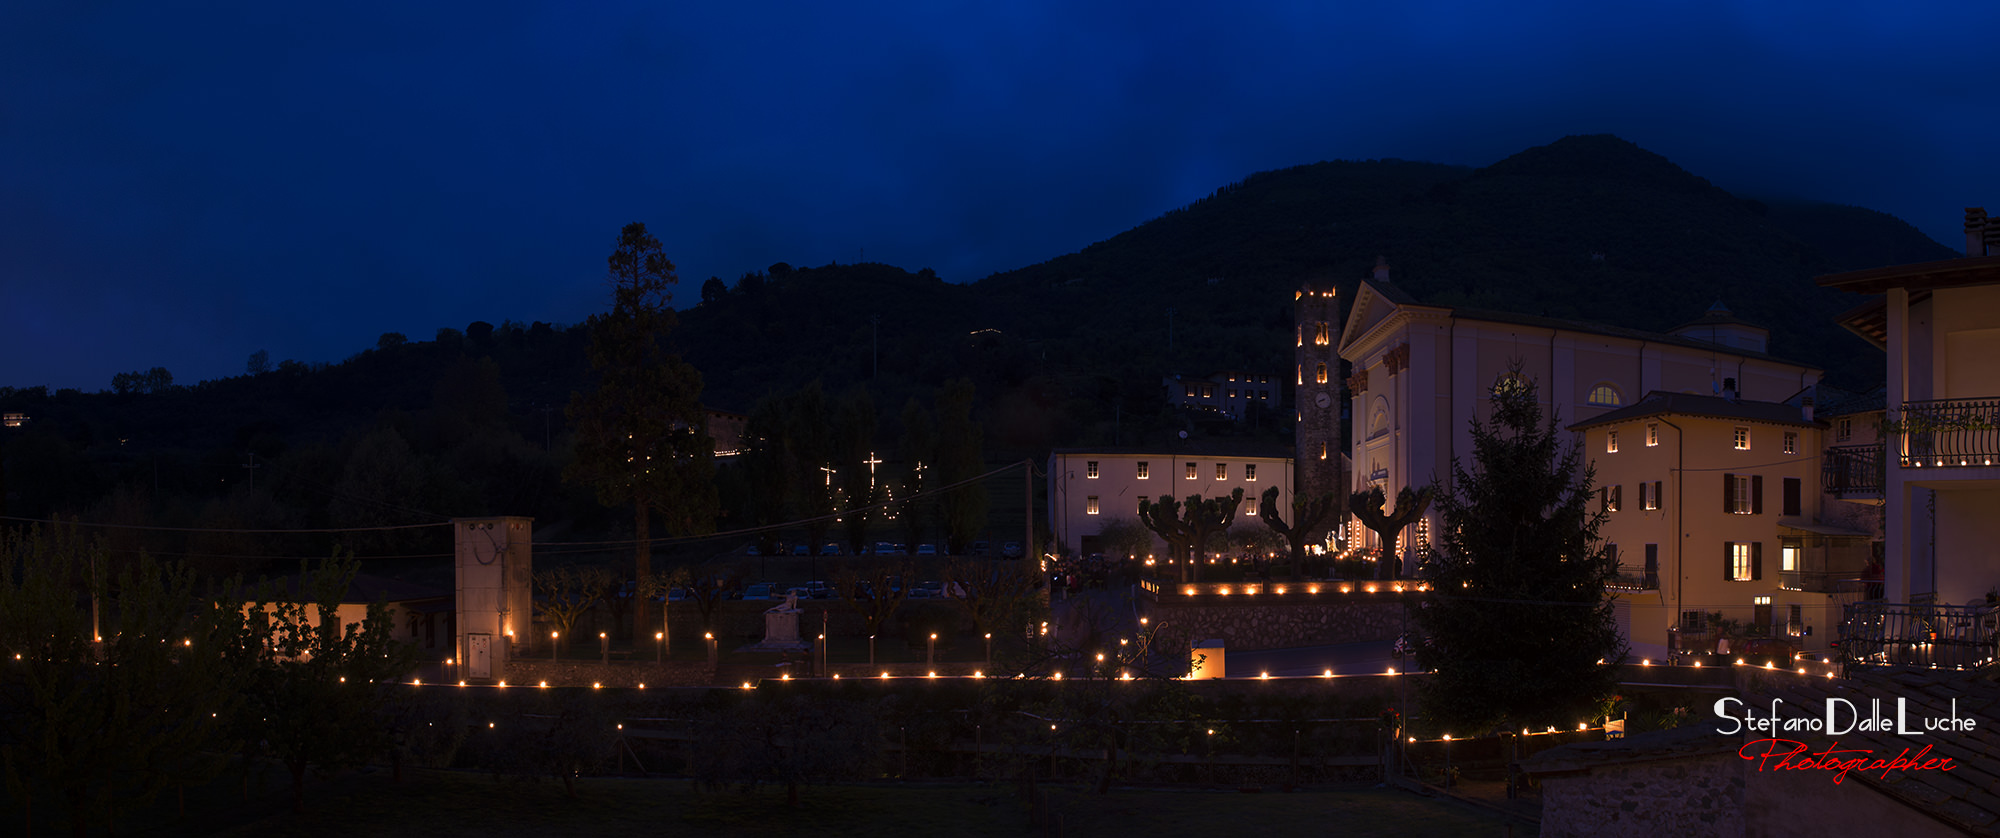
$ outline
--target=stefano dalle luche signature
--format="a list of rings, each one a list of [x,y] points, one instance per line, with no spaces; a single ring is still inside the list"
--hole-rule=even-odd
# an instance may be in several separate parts
[[[1772,699],[1768,713],[1761,715],[1735,697],[1727,697],[1717,700],[1712,708],[1720,721],[1718,732],[1724,735],[1762,732],[1773,736],[1746,742],[1738,751],[1740,758],[1757,761],[1757,770],[1802,770],[1831,772],[1836,785],[1851,771],[1880,775],[1885,780],[1892,771],[1955,770],[1951,757],[1928,757],[1933,745],[1925,744],[1913,754],[1907,747],[1894,757],[1877,757],[1872,749],[1840,748],[1837,740],[1816,752],[1800,741],[1774,736],[1779,733],[1813,733],[1837,736],[1855,732],[1892,734],[1902,736],[1924,736],[1928,732],[1971,732],[1977,729],[1977,719],[1959,715],[1953,698],[1949,716],[1921,717],[1912,725],[1905,698],[1896,698],[1894,716],[1883,714],[1880,699],[1871,699],[1865,716],[1846,698],[1826,698],[1824,715],[1799,715],[1781,719],[1778,714],[1782,699]]]

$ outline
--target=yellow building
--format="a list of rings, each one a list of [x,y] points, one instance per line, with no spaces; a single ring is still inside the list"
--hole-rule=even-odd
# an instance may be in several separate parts
[[[1872,533],[1830,525],[1823,520],[1819,461],[1826,424],[1815,420],[1809,399],[1803,392],[1787,403],[1653,391],[1638,403],[1572,424],[1594,466],[1599,508],[1607,514],[1600,534],[1618,556],[1617,619],[1637,658],[1662,659],[1674,648],[1701,653],[1715,649],[1716,627],[1708,615],[1719,613],[1753,638],[1782,639],[1797,649],[1823,649],[1841,618],[1841,606],[1862,594],[1859,580],[1869,559]]]

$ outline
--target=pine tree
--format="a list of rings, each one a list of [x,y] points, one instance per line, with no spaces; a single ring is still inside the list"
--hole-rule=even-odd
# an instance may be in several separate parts
[[[680,535],[712,532],[717,511],[712,444],[700,400],[703,385],[700,373],[665,348],[664,341],[675,324],[669,287],[677,283],[675,268],[662,252],[661,243],[638,222],[624,227],[607,266],[613,292],[613,310],[589,318],[590,360],[600,380],[595,391],[573,394],[567,413],[576,430],[575,458],[564,477],[594,487],[599,501],[607,505],[632,505],[635,532],[634,579],[650,577],[651,515],[660,514],[670,533]],[[634,638],[647,632],[646,602],[633,604]]]
[[[1544,423],[1533,385],[1512,377],[1494,393],[1492,423],[1473,422],[1473,465],[1470,472],[1454,459],[1454,491],[1436,493],[1443,526],[1438,548],[1424,562],[1432,592],[1412,608],[1420,636],[1417,661],[1434,672],[1421,691],[1427,716],[1446,730],[1475,734],[1494,728],[1566,726],[1594,717],[1616,683],[1615,665],[1627,651],[1603,592],[1614,566],[1597,534],[1604,515],[1588,511],[1594,473],[1573,446],[1565,446],[1555,416]]]

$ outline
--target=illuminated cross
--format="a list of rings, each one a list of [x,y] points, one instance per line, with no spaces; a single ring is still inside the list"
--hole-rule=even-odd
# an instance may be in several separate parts
[[[871,492],[876,486],[876,466],[883,462],[871,451],[868,459],[862,461],[869,467],[870,473],[870,484]]]
[[[831,488],[831,479],[836,470],[832,468],[823,466],[819,468],[825,473],[825,485]]]

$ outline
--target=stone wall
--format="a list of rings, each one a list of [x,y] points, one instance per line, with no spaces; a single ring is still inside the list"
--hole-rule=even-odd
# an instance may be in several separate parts
[[[1545,777],[1542,781],[1543,808],[1541,834],[1545,838],[1595,838],[1599,836],[1627,836],[1645,838],[1666,835],[1691,836],[1739,836],[1745,834],[1744,782],[1733,753],[1712,753],[1689,757],[1595,766],[1583,773]]]
[[[1152,624],[1159,627],[1163,637],[1186,641],[1221,638],[1231,651],[1287,648],[1357,642],[1394,640],[1406,630],[1404,605],[1400,598],[1371,601],[1324,603],[1220,604],[1208,601],[1176,602],[1145,601],[1145,611]]]

